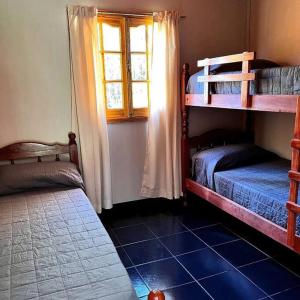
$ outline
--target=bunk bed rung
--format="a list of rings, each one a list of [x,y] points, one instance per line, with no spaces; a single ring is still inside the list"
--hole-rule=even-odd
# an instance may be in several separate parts
[[[292,139],[291,143],[291,147],[297,149],[299,149],[300,151],[300,139]]]
[[[253,52],[246,52],[238,54],[237,54],[219,57],[213,58],[207,58],[202,60],[198,60],[197,62],[197,66],[200,67],[219,64],[231,63],[245,61],[250,61],[254,59],[255,57],[255,53]]]
[[[293,212],[293,213],[300,214],[300,205],[297,204],[290,201],[288,201],[286,205],[287,209]]]
[[[289,174],[289,178],[298,182],[300,182],[300,172],[295,171],[291,170],[288,174]]]
[[[255,80],[255,74],[253,73],[242,73],[238,74],[230,74],[212,75],[202,76],[198,76],[198,82],[223,82],[242,81],[248,81]]]

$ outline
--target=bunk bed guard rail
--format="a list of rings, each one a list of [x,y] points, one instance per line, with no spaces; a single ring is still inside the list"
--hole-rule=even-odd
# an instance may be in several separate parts
[[[210,59],[208,58],[202,60],[198,60],[197,65],[199,67],[204,67],[204,76],[198,76],[198,82],[203,82],[204,86],[204,101],[207,105],[211,103],[210,87],[210,83],[213,82],[241,81],[241,99],[242,107],[246,108],[251,107],[251,97],[249,97],[249,80],[255,80],[255,73],[250,73],[251,67],[251,61],[255,59],[255,52],[242,52],[244,53],[219,57]],[[210,75],[210,66],[220,64],[236,63],[234,62],[242,62],[242,68],[241,73],[228,74]]]

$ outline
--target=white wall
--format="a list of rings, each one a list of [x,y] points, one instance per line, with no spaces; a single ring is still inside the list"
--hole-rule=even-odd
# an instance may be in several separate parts
[[[250,23],[250,49],[256,51],[258,58],[266,58],[285,65],[300,65],[300,0],[251,0]],[[259,113],[256,117],[255,125],[256,129],[256,142],[263,147],[276,153],[286,158],[290,158],[291,155],[290,142],[293,132],[294,120],[294,114],[270,113]]]
[[[248,0],[100,0],[0,0],[0,47],[1,51],[0,70],[0,146],[20,140],[31,139],[46,141],[66,141],[67,134],[71,127],[71,111],[67,23],[65,10],[67,4],[96,5],[104,9],[123,11],[141,12],[159,10],[179,10],[182,15],[186,15],[186,19],[182,20],[181,37],[181,61],[190,63],[194,71],[197,60],[205,57],[239,52],[245,50],[246,32],[245,12]],[[113,190],[114,203],[138,199],[143,170],[146,136],[146,123],[142,122],[109,124],[109,136],[111,149]],[[232,127],[240,124],[240,114],[236,112],[210,111],[196,109],[191,112],[193,125],[191,133],[196,134],[207,128],[224,125]]]

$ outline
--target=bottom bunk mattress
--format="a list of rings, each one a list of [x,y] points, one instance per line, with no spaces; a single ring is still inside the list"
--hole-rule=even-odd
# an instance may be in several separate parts
[[[214,173],[214,177],[215,189],[217,193],[233,201],[282,227],[287,228],[287,212],[286,205],[289,195],[289,183],[288,172],[290,169],[290,161],[283,159],[277,159],[268,162],[241,167],[224,171],[219,171]],[[297,234],[300,235],[300,219],[298,216],[297,221]]]
[[[80,188],[48,188],[42,190],[15,194],[0,197],[0,299],[85,299],[128,300],[137,299],[128,275],[119,257],[111,240],[86,196]]]

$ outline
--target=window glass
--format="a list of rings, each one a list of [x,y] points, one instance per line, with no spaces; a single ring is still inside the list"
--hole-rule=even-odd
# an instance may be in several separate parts
[[[107,107],[109,109],[122,109],[123,107],[122,87],[122,83],[106,83],[106,89]]]
[[[144,82],[133,82],[132,85],[132,94],[133,104],[133,108],[137,109],[138,108],[144,108],[148,107],[148,84]]]
[[[112,26],[111,24],[103,23],[102,27],[103,37],[103,45],[104,51],[121,51],[121,44],[120,42],[121,38],[120,31],[120,27],[118,26]]]
[[[134,27],[130,27],[130,51],[133,52],[146,52],[146,25],[141,25]]]
[[[110,53],[108,54],[104,54],[104,62],[105,76],[105,80],[122,80],[122,78],[121,73],[122,75],[121,68],[121,56],[120,54]]]
[[[147,71],[146,54],[131,54],[131,74],[132,80],[147,80]]]

